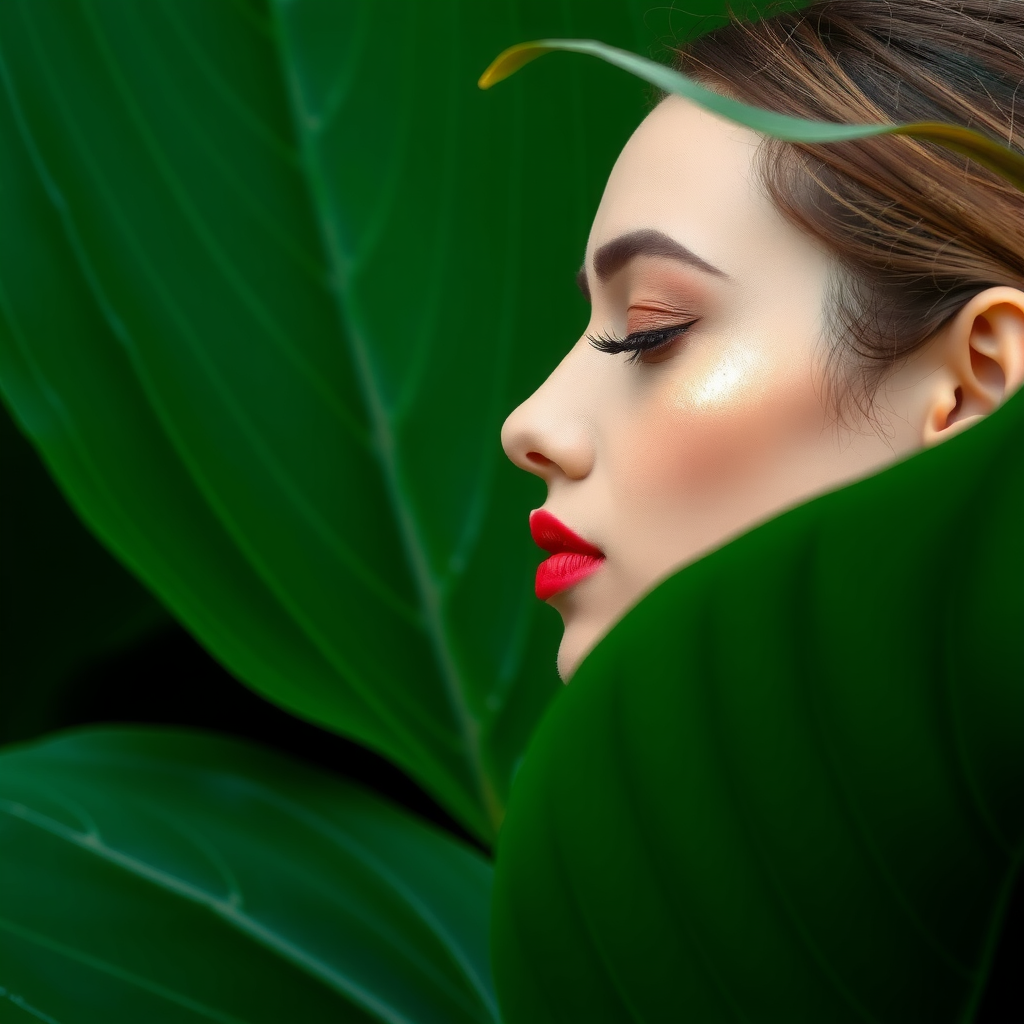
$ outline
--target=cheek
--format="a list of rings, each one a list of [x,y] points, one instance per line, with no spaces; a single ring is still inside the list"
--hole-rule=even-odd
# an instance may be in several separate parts
[[[782,358],[761,346],[736,344],[710,358],[682,359],[651,389],[631,426],[632,443],[621,464],[625,494],[643,495],[645,504],[661,506],[658,515],[665,516],[664,502],[670,502],[675,512],[722,514],[721,501],[762,485],[765,474],[798,450],[802,441],[820,429],[822,412],[807,358]]]

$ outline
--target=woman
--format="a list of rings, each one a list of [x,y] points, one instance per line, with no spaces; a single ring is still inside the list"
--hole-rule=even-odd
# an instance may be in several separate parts
[[[579,280],[593,307],[588,329],[542,387],[507,419],[502,440],[512,461],[547,481],[549,497],[530,525],[552,557],[538,571],[537,590],[565,620],[558,669],[567,681],[602,636],[650,589],[684,565],[609,636],[543,723],[517,781],[499,852],[494,927],[498,989],[508,1021],[937,1021],[989,1019],[982,998],[1024,848],[1021,627],[1022,397],[1008,401],[1024,380],[1024,193],[952,151],[893,136],[832,145],[788,145],[760,137],[671,96],[657,105],[621,152],[595,218]],[[994,0],[823,0],[754,25],[730,24],[681,50],[679,69],[748,104],[823,122],[954,122],[1024,149],[1013,105],[1024,76],[1024,4]],[[807,499],[868,476],[854,488],[809,504]],[[802,507],[750,533],[750,528],[797,504]]]
[[[661,101],[629,140],[612,172],[590,235],[579,283],[593,305],[589,328],[542,387],[508,418],[501,438],[511,460],[548,483],[548,501],[532,521],[537,542],[555,554],[539,568],[538,592],[562,613],[565,629],[557,664],[566,680],[601,636],[657,581],[763,519],[960,432],[1001,404],[1024,378],[1024,195],[996,175],[948,150],[891,136],[845,144],[797,147],[761,138],[674,96]],[[679,69],[745,102],[809,119],[842,122],[945,121],[973,126],[1020,147],[1024,142],[1014,111],[1024,49],[1024,13],[1017,2],[824,0],[800,12],[713,32],[679,52]]]

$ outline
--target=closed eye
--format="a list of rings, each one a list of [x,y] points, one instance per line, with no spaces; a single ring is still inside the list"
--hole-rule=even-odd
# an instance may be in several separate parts
[[[628,363],[633,364],[643,361],[658,361],[644,358],[655,355],[667,349],[671,343],[687,332],[697,321],[696,319],[687,322],[656,329],[634,332],[621,339],[604,335],[593,336],[587,335],[588,342],[597,350],[608,354],[631,353]]]

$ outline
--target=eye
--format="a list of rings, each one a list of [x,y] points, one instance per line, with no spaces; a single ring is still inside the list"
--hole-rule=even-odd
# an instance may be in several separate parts
[[[631,353],[628,363],[657,363],[668,357],[671,353],[674,343],[698,321],[692,320],[687,322],[650,330],[634,332],[621,339],[603,335],[587,336],[588,342],[599,351],[610,354]]]

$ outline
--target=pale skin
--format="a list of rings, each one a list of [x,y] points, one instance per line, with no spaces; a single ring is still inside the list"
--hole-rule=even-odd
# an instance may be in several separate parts
[[[671,96],[656,107],[628,141],[611,173],[590,233],[584,267],[592,311],[588,328],[542,386],[507,418],[501,440],[510,460],[547,482],[546,510],[605,554],[605,561],[593,575],[548,599],[563,617],[564,632],[558,655],[558,673],[567,682],[588,652],[622,615],[662,579],[760,522],[824,492],[869,475],[925,446],[940,442],[987,415],[1024,381],[1024,291],[993,287],[974,297],[930,342],[891,374],[876,396],[873,416],[839,422],[825,397],[822,331],[823,300],[832,263],[816,242],[783,219],[759,189],[753,162],[760,137],[702,111],[684,99]],[[687,323],[693,326],[640,361],[596,350],[586,336],[624,336]],[[653,230],[697,256],[699,266],[670,251],[634,254],[607,243]]]

